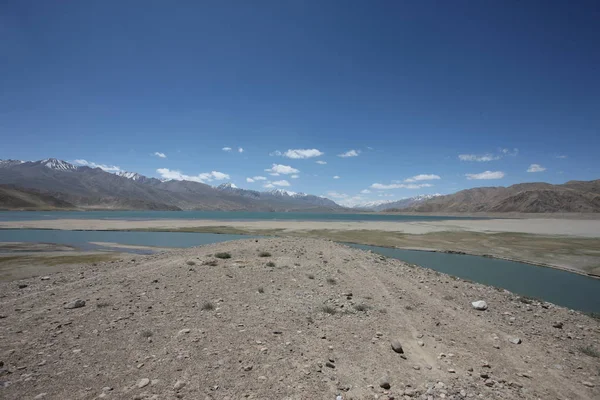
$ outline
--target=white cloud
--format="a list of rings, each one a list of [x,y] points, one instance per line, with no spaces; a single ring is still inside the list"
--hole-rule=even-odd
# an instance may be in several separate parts
[[[257,181],[262,181],[267,180],[267,178],[263,176],[254,176],[253,179]]]
[[[231,183],[229,184],[231,188],[239,188],[233,183]]]
[[[278,155],[282,155],[285,157],[293,159],[305,159],[309,158],[318,157],[324,154],[324,153],[317,149],[289,149],[284,153],[277,151],[271,154]]]
[[[527,172],[542,172],[546,170],[546,168],[538,164],[531,164],[527,170]]]
[[[281,151],[277,150],[268,154],[271,156],[282,156],[283,153]]]
[[[274,185],[270,183],[266,183],[266,184],[262,186],[265,188],[272,188],[276,187]]]
[[[245,150],[241,147],[239,147],[238,150],[239,153],[243,153],[244,151]]]
[[[440,176],[433,174],[420,174],[406,179],[405,178],[404,182],[412,182],[428,180],[437,180],[441,179]]]
[[[272,185],[277,186],[283,186],[287,187],[292,185],[286,180],[281,180],[279,181],[275,181],[271,182]]]
[[[482,180],[499,179],[503,178],[505,176],[504,172],[498,171],[483,171],[485,172],[474,174],[466,174],[467,179],[472,180]]]
[[[365,189],[360,192],[360,193],[364,194],[368,194],[372,192],[371,191],[367,189]]]
[[[469,161],[486,162],[500,159],[502,157],[494,155],[490,154],[481,155],[469,154],[461,154],[457,157],[462,161]]]
[[[233,149],[230,147],[223,147],[222,150],[224,151],[229,152]]]
[[[569,157],[566,155],[559,155],[555,157],[559,159],[565,159]]]
[[[250,183],[254,183],[255,181],[254,179],[250,178],[246,178],[246,182]]]
[[[160,152],[155,152],[154,155],[160,158],[167,158],[167,157],[164,153]]]
[[[337,199],[345,199],[349,197],[347,194],[335,192],[336,191],[329,191],[328,193],[327,191],[327,196],[330,197]]]
[[[338,155],[338,157],[346,158],[351,157],[355,157],[359,155],[360,151],[360,150],[350,150],[346,152]]]
[[[299,177],[299,175],[291,175],[291,178],[294,179],[298,179]]]
[[[300,172],[298,169],[292,168],[294,167],[278,164],[272,164],[272,167],[269,169],[265,169],[265,171],[270,173],[270,174],[274,176],[278,176],[280,174],[288,175],[289,174],[296,174]]]
[[[220,172],[216,171],[212,171],[207,173],[202,173],[195,176],[186,175],[176,170],[172,170],[165,168],[157,169],[157,171],[163,179],[178,180],[182,180],[198,182],[202,183],[209,182],[216,180],[223,180],[230,179],[230,175]]]
[[[340,176],[336,175],[337,176],[333,176],[333,179],[340,179]]]
[[[372,190],[373,189],[386,190],[403,188],[404,189],[417,189],[425,187],[430,187],[434,185],[432,185],[428,183],[418,184],[408,183],[410,184],[397,183],[387,184],[375,183],[371,185]]]
[[[511,149],[513,150],[506,148],[502,148],[498,150],[504,155],[511,156],[517,156],[519,152],[519,149],[517,148]]]
[[[318,164],[324,165],[328,163],[325,161],[320,160],[315,162]]]
[[[114,173],[122,171],[120,167],[101,164],[99,164],[82,159],[78,159],[73,161],[73,164],[81,165],[83,166],[87,166],[91,168],[99,168],[107,172]]]

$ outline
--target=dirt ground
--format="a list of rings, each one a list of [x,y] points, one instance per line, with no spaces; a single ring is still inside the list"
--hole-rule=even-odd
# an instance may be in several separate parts
[[[93,264],[87,263],[43,277],[0,283],[0,399],[331,399],[475,399],[600,399],[600,322],[586,315],[453,277],[324,240],[297,238],[281,238],[229,242]],[[490,307],[485,311],[474,310],[470,302],[484,299]],[[391,349],[394,340],[401,344],[403,355]]]

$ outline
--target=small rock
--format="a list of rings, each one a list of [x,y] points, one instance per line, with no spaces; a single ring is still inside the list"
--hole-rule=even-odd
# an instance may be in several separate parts
[[[561,322],[556,322],[552,325],[554,328],[561,329],[563,328],[563,323]]]
[[[455,369],[450,368],[451,369],[446,370],[450,373],[456,373]]]
[[[50,280],[50,277],[48,276],[42,276],[40,279],[40,280],[45,281]]]
[[[138,388],[142,388],[150,384],[150,380],[148,378],[144,378],[140,380],[137,385]]]
[[[486,302],[482,300],[478,301],[472,302],[472,307],[477,310],[487,310],[488,306]]]
[[[592,388],[596,386],[592,383],[587,381],[583,381],[582,384],[586,386]]]
[[[394,340],[391,342],[391,346],[394,352],[395,351],[397,353],[402,354],[404,353],[403,348],[399,340]]]
[[[330,368],[334,369],[335,367],[336,366],[332,363],[328,361],[325,365]]]
[[[47,393],[41,393],[37,395],[33,398],[36,400],[45,398],[47,395]]]
[[[489,378],[489,374],[488,373],[482,372],[481,374],[480,372],[480,377],[484,379],[488,379]]]
[[[26,284],[20,284],[19,283],[18,288],[21,289],[28,287],[28,285]]]
[[[74,309],[84,307],[86,304],[87,303],[83,300],[75,300],[75,301],[68,303],[64,305],[64,309]]]
[[[412,367],[414,368],[412,369],[419,370],[420,370],[420,366],[416,365]]]
[[[379,382],[379,386],[384,389],[389,390],[391,387],[391,385],[388,378],[386,377],[382,377]]]
[[[102,388],[102,392],[108,392],[113,390],[113,388],[108,386],[106,386]]]
[[[509,339],[509,342],[515,344],[521,344],[522,342],[523,341],[519,338],[513,338]]]
[[[178,333],[178,335],[180,335],[190,333],[191,330],[188,328],[183,328],[185,329],[181,329]]]
[[[174,385],[173,389],[176,391],[178,391],[182,389],[186,384],[186,382],[185,381],[177,380],[175,384]]]

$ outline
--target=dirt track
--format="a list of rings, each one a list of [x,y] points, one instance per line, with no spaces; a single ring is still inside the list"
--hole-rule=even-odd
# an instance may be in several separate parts
[[[86,265],[50,276],[48,280],[37,278],[0,284],[0,398],[5,399],[172,399],[335,399],[338,394],[345,399],[429,398],[542,399],[599,399],[600,393],[600,322],[590,317],[555,306],[529,301],[507,292],[461,280],[323,240],[283,238],[229,242],[147,256],[133,256],[121,262]],[[470,306],[475,300],[486,300],[490,309],[479,312]],[[85,307],[65,310],[64,305],[75,300],[85,300]],[[393,352],[390,343],[396,339],[402,344],[404,355]],[[232,259],[214,258],[217,252],[230,252]],[[379,385],[384,376],[391,386],[388,391]],[[521,345],[509,342],[520,337]],[[258,256],[265,250],[271,257]],[[561,321],[563,328],[552,326]]]

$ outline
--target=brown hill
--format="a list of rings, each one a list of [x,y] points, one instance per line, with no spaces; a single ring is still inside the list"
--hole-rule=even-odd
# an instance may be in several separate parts
[[[456,193],[431,199],[402,211],[427,212],[521,212],[525,213],[566,212],[600,212],[600,180],[592,181],[571,181],[561,185],[556,185],[545,183],[526,183],[518,184],[507,187],[486,187],[463,190]]]
[[[76,208],[74,205],[68,202],[57,198],[49,194],[29,189],[19,188],[9,185],[0,185],[0,209],[8,210],[29,209],[61,209]]]

